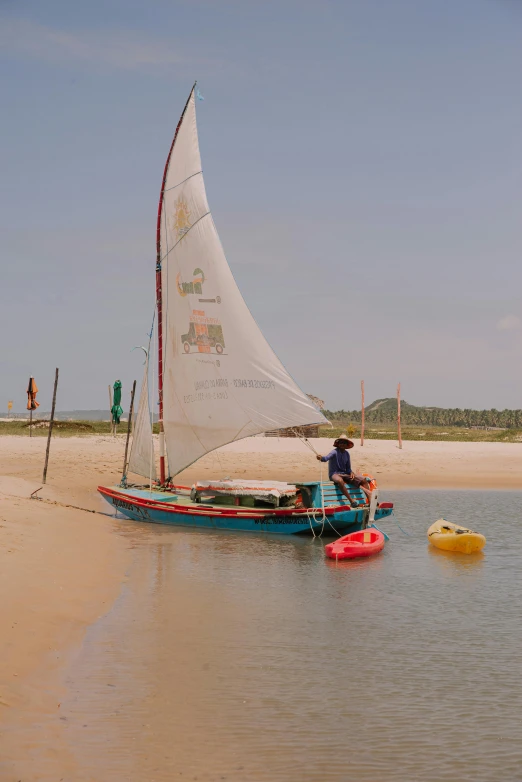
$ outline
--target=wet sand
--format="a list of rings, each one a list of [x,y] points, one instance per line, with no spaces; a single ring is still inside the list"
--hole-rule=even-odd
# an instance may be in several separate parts
[[[29,499],[30,493],[39,487],[45,446],[44,439],[0,438],[0,689],[0,781],[75,778],[75,764],[63,740],[60,706],[64,693],[63,674],[72,657],[79,649],[87,628],[109,609],[119,593],[130,558],[129,546],[112,531],[116,525],[112,518],[51,504],[56,501],[103,508],[91,491],[96,471],[82,469],[81,444],[77,441],[70,454],[78,453],[70,470],[62,465],[60,477],[54,470],[47,489],[41,493],[50,503]],[[48,778],[44,770],[50,765],[54,770]]]
[[[75,761],[62,734],[59,706],[66,691],[63,676],[73,656],[79,651],[87,628],[110,609],[121,589],[131,558],[133,543],[111,516],[90,513],[63,506],[74,505],[108,513],[108,508],[94,491],[99,483],[114,484],[120,479],[124,447],[124,437],[57,438],[53,440],[47,485],[39,494],[45,501],[29,500],[29,494],[40,486],[46,438],[1,437],[0,442],[0,676],[0,780],[60,779],[40,769],[56,769],[66,779],[77,779]],[[352,453],[354,467],[377,476],[381,490],[431,488],[522,488],[522,444],[406,442],[402,451],[392,441],[368,441],[361,449],[357,443]],[[301,441],[283,438],[253,438],[227,446],[179,475],[179,482],[188,483],[204,477],[257,477],[282,480],[318,480],[321,467]],[[323,454],[331,447],[331,441],[323,438],[310,442]]]

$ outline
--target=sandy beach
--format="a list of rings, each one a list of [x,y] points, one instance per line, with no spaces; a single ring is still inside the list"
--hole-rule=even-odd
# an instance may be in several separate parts
[[[44,501],[30,499],[31,492],[40,487],[46,438],[4,437],[0,439],[0,574],[2,594],[0,609],[0,633],[2,648],[0,659],[0,720],[3,727],[0,745],[0,779],[38,779],[34,769],[46,758],[30,756],[35,731],[48,730],[46,757],[58,759],[60,769],[74,777],[65,746],[62,754],[58,719],[63,669],[81,643],[87,627],[109,610],[120,591],[131,556],[129,540],[118,533],[118,524],[96,492],[96,485],[118,483],[125,444],[123,437],[56,438],[53,442],[47,484],[37,495]],[[352,460],[356,469],[376,475],[383,497],[388,489],[448,488],[453,489],[522,489],[522,444],[406,442],[401,451],[395,442],[373,440],[352,449]],[[180,483],[190,483],[201,477],[251,477],[292,481],[319,479],[321,467],[312,453],[300,440],[257,437],[231,444],[206,457],[177,477]],[[332,441],[322,438],[310,442],[320,453],[328,452]],[[90,513],[67,506],[72,505],[98,512]]]
[[[396,442],[388,440],[367,440],[362,448],[357,442],[351,451],[352,465],[357,471],[370,473],[375,476],[381,489],[419,489],[423,488],[468,489],[522,489],[522,444],[505,443],[405,442],[401,451]],[[179,476],[179,482],[192,482],[200,476],[205,478],[222,474],[240,478],[254,475],[260,478],[291,481],[302,480],[319,480],[321,468],[310,449],[300,440],[292,438],[249,438],[224,447],[202,459]],[[318,453],[325,454],[332,448],[332,441],[325,437],[308,440]]]

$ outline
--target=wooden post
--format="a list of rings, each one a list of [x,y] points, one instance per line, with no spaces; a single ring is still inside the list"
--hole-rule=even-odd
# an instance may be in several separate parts
[[[397,389],[397,420],[398,434],[399,448],[402,449],[401,423],[401,404],[400,393],[401,385],[399,382]]]
[[[134,380],[132,388],[131,397],[130,407],[128,419],[128,423],[126,443],[123,469],[122,480],[126,477],[127,467],[127,459],[129,442],[131,430],[133,410],[134,401],[136,386],[136,380]]]
[[[110,415],[110,430],[111,436],[113,433],[113,425],[112,408],[113,404],[112,403],[112,388],[110,384],[109,384],[108,388],[109,392],[109,397],[110,405],[109,409]]]
[[[360,443],[362,447],[364,444],[364,437],[365,415],[365,411],[364,388],[364,379],[361,382],[361,439]]]
[[[46,480],[49,457],[52,432],[54,420],[56,402],[57,388],[58,383],[59,369],[56,367],[52,405],[48,436],[46,451],[45,461],[43,473],[43,484],[45,484]]]

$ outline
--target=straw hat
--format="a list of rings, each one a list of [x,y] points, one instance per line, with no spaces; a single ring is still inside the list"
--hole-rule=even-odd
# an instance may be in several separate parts
[[[354,447],[354,443],[346,436],[348,435],[341,434],[334,442],[334,448],[335,446],[336,448],[340,441],[344,441],[348,443],[348,449],[350,449]]]

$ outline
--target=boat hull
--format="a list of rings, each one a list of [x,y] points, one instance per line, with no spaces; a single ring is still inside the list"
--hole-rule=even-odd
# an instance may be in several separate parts
[[[427,534],[429,542],[437,548],[441,550],[469,554],[473,554],[482,551],[486,543],[486,539],[484,535],[470,530],[442,519],[440,519],[429,527]]]
[[[384,548],[385,540],[384,536],[379,530],[373,529],[365,529],[365,530],[349,534],[332,543],[325,546],[325,554],[328,558],[336,560],[345,560],[372,556],[380,552]]]
[[[367,524],[368,508],[348,508],[344,506],[325,508],[325,520],[322,520],[322,508],[262,510],[258,509],[235,508],[231,506],[213,507],[203,503],[193,503],[188,497],[163,500],[165,493],[100,486],[98,490],[105,500],[126,517],[135,521],[204,529],[239,531],[287,535],[298,534],[336,534],[356,531],[363,528]],[[377,508],[376,520],[392,514],[392,508]]]

